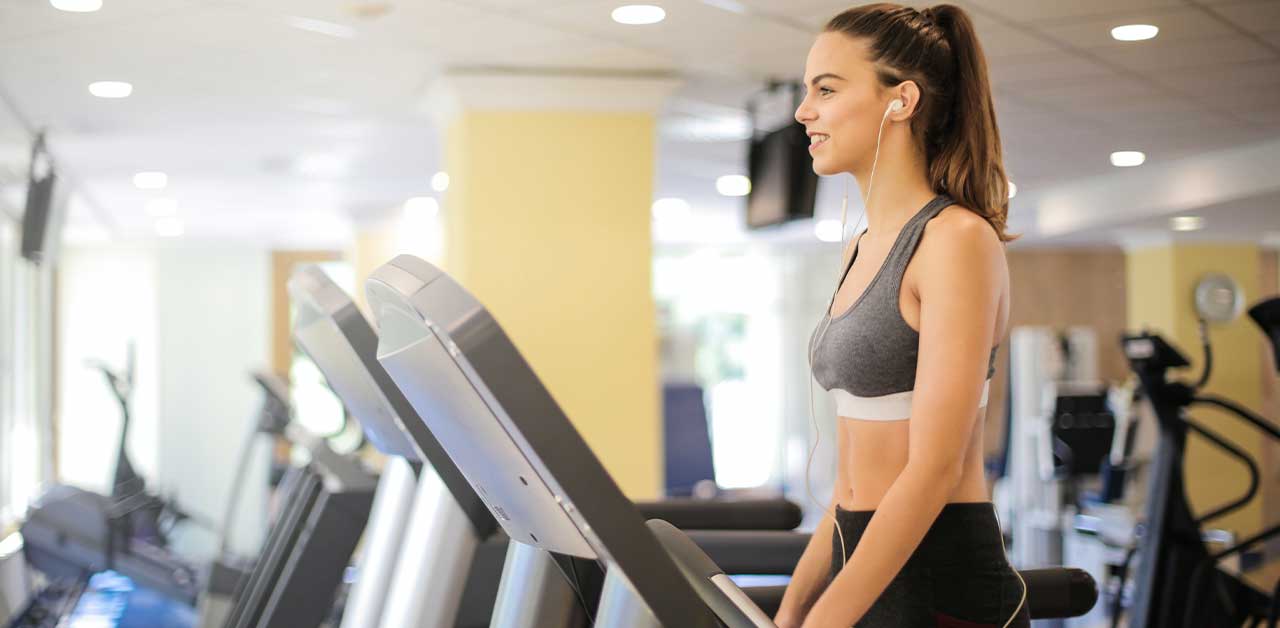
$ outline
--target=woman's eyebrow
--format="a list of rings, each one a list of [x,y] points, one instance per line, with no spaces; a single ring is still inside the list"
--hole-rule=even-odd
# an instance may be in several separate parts
[[[840,76],[833,73],[824,73],[816,76],[811,79],[810,82],[811,85],[817,85],[817,83],[824,79],[828,79],[845,80]]]

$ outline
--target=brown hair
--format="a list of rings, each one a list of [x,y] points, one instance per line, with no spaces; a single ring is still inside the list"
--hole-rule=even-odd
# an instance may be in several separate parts
[[[851,8],[828,21],[825,32],[838,32],[867,42],[881,83],[888,87],[910,79],[922,90],[920,104],[911,121],[912,132],[924,148],[929,180],[935,191],[945,194],[984,217],[1006,243],[1016,237],[1007,234],[1008,186],[985,58],[970,19],[962,9],[945,3],[921,11],[895,4],[883,3]]]

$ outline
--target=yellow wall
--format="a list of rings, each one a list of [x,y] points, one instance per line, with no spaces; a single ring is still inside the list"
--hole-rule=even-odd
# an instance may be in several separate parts
[[[444,268],[487,305],[620,486],[632,498],[654,497],[660,493],[662,460],[655,307],[652,299],[650,209],[652,200],[654,118],[644,113],[472,111],[460,114],[448,131],[446,166],[452,182],[443,213],[447,233]]]
[[[1131,251],[1127,258],[1129,326],[1133,329],[1147,327],[1162,334],[1184,353],[1193,366],[1178,376],[1186,381],[1198,376],[1203,364],[1193,297],[1195,283],[1208,272],[1224,273],[1235,279],[1245,291],[1246,303],[1253,303],[1259,296],[1259,249],[1254,245],[1171,245]],[[1214,356],[1213,373],[1204,391],[1233,400],[1257,411],[1261,402],[1261,365],[1259,347],[1262,337],[1254,324],[1243,315],[1233,322],[1209,327]],[[1241,464],[1194,434],[1188,440],[1185,480],[1193,512],[1205,512],[1241,494],[1248,486],[1248,473]],[[1193,419],[1261,460],[1263,454],[1262,439],[1256,430],[1228,413],[1198,406],[1190,411]],[[1207,524],[1215,528],[1232,529],[1243,535],[1259,530],[1262,523],[1262,500],[1256,500],[1243,509]]]

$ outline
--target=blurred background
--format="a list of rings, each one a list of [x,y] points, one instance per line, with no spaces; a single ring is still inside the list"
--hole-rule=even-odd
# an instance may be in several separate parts
[[[381,464],[314,365],[292,345],[286,280],[299,265],[317,263],[361,304],[367,275],[399,252],[441,264],[490,307],[628,496],[782,494],[801,504],[809,527],[822,512],[806,495],[806,462],[816,442],[810,490],[825,502],[833,483],[834,405],[811,381],[804,350],[838,277],[839,242],[862,210],[854,181],[810,177],[790,119],[808,48],[826,20],[850,4],[825,0],[665,0],[636,9],[598,0],[168,0],[0,0],[0,533],[14,530],[44,488],[56,482],[109,493],[124,421],[102,369],[131,373],[128,459],[150,488],[198,517],[217,519],[230,496],[236,448],[254,423],[263,392],[248,373],[261,369],[287,379],[297,422],[375,468]],[[1018,445],[1016,408],[1053,416],[1059,395],[1101,397],[1132,378],[1118,339],[1125,330],[1157,329],[1201,365],[1194,287],[1209,273],[1227,276],[1248,304],[1280,292],[1280,3],[1273,0],[964,0],[988,57],[1010,186],[1012,336],[1001,347],[985,432],[991,480],[1009,518],[1020,510],[1016,489],[998,489]],[[1271,348],[1246,319],[1209,325],[1218,363],[1209,387],[1277,421],[1280,395]],[[1262,435],[1206,413],[1261,469],[1259,499],[1217,526],[1242,537],[1280,521],[1280,448]],[[249,553],[264,539],[273,475],[294,455],[280,443],[250,455],[233,542]],[[1063,485],[1049,516],[1078,512],[1117,436],[1109,424],[1080,441],[1093,463],[1072,465],[1052,446],[1046,481]],[[1193,439],[1187,459],[1191,503],[1209,507],[1248,482],[1239,465]],[[1129,500],[1139,512],[1155,428],[1150,417],[1136,436]],[[213,556],[217,535],[197,526],[177,534],[176,547],[195,556]],[[1054,522],[1056,557],[1074,551]],[[842,234],[839,211],[847,188],[851,221]],[[1019,376],[1009,364],[1021,346],[1027,361]],[[1010,391],[1036,396],[1020,407]]]

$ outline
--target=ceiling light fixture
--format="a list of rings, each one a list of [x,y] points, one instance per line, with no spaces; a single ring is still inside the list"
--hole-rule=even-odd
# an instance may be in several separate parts
[[[1156,25],[1142,24],[1133,24],[1114,27],[1110,32],[1113,38],[1119,41],[1139,41],[1152,39],[1158,34],[1159,29]]]
[[[746,176],[740,175],[724,175],[716,179],[716,189],[721,195],[734,197],[745,196],[749,194],[751,190],[751,182]]]
[[[1015,197],[1017,193],[1018,189],[1015,183],[1010,180],[1008,183],[1008,198],[1011,199]]]
[[[91,83],[88,87],[88,91],[93,95],[100,98],[113,99],[125,98],[131,95],[133,88],[131,83],[120,81],[99,81]]]
[[[50,4],[55,8],[61,11],[82,13],[95,12],[102,8],[102,0],[50,0]]]
[[[138,189],[149,190],[159,190],[167,187],[167,176],[165,172],[149,171],[135,173],[133,179],[133,183]]]
[[[1133,167],[1141,165],[1145,162],[1146,156],[1142,151],[1117,151],[1110,154],[1110,160],[1112,165],[1118,167]]]
[[[1197,216],[1175,216],[1170,219],[1170,226],[1173,231],[1182,232],[1198,231],[1204,228],[1204,221],[1203,217]]]
[[[666,15],[665,10],[655,5],[624,5],[612,10],[612,19],[616,22],[627,25],[645,25],[657,23],[663,21]]]
[[[439,171],[434,174],[431,180],[431,186],[434,191],[439,192],[443,192],[448,189],[450,182],[449,175],[443,171]]]

